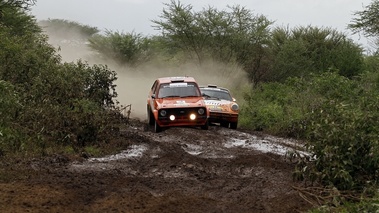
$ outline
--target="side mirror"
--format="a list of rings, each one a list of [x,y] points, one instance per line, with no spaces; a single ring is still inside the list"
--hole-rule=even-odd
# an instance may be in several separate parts
[[[152,94],[151,97],[153,99],[155,99],[155,94]]]
[[[234,98],[232,98],[233,102],[236,102],[236,99]]]

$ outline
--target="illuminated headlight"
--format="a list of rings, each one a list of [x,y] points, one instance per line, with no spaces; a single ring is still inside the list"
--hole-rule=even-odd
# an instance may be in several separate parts
[[[205,112],[206,111],[202,108],[201,107],[198,111],[199,116],[200,115],[203,115]]]
[[[160,113],[161,116],[163,117],[167,115],[167,114],[166,110],[161,110]]]
[[[174,121],[175,120],[175,116],[173,115],[172,115],[169,117],[171,121]]]
[[[191,114],[190,117],[191,120],[195,120],[196,119],[196,115],[195,114]]]
[[[237,104],[233,104],[231,107],[232,110],[234,111],[238,111],[239,110],[239,106]]]

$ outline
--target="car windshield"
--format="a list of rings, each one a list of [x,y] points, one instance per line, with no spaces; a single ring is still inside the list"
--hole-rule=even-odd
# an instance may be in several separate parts
[[[224,90],[214,89],[203,89],[201,88],[202,95],[209,98],[216,98],[222,100],[226,100],[231,101],[233,100],[231,96],[228,92]]]
[[[191,82],[182,82],[178,83],[172,83],[162,84],[160,87],[158,94],[158,98],[175,97],[199,97],[200,95],[198,88],[196,84]]]

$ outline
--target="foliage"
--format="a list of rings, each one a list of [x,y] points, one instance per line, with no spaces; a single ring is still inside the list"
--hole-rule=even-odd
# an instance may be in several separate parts
[[[360,74],[363,69],[363,62],[362,49],[351,40],[347,39],[345,35],[329,28],[320,28],[308,26],[295,28],[291,30],[284,28],[277,28],[272,31],[272,44],[271,48],[272,56],[271,73],[268,80],[284,82],[289,77],[306,77],[313,73],[321,73],[333,70],[337,70],[342,75],[350,78]]]
[[[315,83],[316,91],[324,96],[324,100],[319,107],[307,113],[308,119],[306,123],[305,137],[308,142],[308,146],[312,155],[312,163],[305,165],[301,163],[298,170],[303,175],[313,181],[318,180],[325,184],[334,186],[341,190],[356,190],[361,191],[369,184],[377,178],[377,172],[379,168],[379,156],[378,154],[379,142],[377,138],[379,112],[378,114],[379,93],[366,85],[366,88],[359,82],[346,79],[336,75],[317,77]],[[329,88],[332,83],[334,88]]]
[[[376,195],[371,198],[363,198],[358,201],[355,202],[347,201],[342,202],[342,205],[335,205],[337,206],[329,205],[330,206],[323,205],[319,207],[309,211],[307,212],[311,213],[328,213],[332,212],[337,213],[347,213],[351,212],[358,213],[365,213],[378,212],[379,210],[379,202],[378,195]]]
[[[379,142],[377,136],[379,125],[379,117],[378,108],[379,104],[378,79],[379,75],[368,72],[353,80],[346,78],[334,72],[312,75],[310,79],[300,78],[291,78],[283,83],[267,83],[255,88],[247,97],[247,101],[241,112],[241,126],[245,126],[271,133],[296,137],[307,141],[307,146],[311,155],[299,162],[295,175],[296,177],[318,182],[335,187],[339,190],[353,190],[362,191],[369,185],[376,184],[377,173],[379,169]]]
[[[88,99],[94,103],[99,106],[104,106],[111,107],[115,105],[114,100],[117,96],[116,90],[116,86],[114,83],[117,79],[115,71],[111,71],[106,65],[93,65],[92,67],[85,63],[79,60],[77,63],[65,63],[63,69],[59,72],[69,85],[65,85],[62,87],[68,87],[70,88],[63,97],[62,101],[66,100],[70,100],[70,96],[72,97],[73,93],[77,97],[82,97]]]
[[[107,66],[99,65],[90,66],[86,63],[79,61],[77,63],[61,64],[60,56],[56,55],[54,48],[47,44],[47,38],[39,33],[40,29],[35,22],[32,16],[27,15],[22,9],[15,7],[8,7],[3,11],[8,15],[1,22],[0,33],[0,73],[0,89],[2,95],[0,99],[0,156],[15,153],[20,153],[24,155],[45,154],[54,147],[63,147],[72,146],[77,153],[87,145],[96,145],[105,140],[105,136],[111,134],[116,130],[113,126],[122,121],[122,117],[117,106],[114,102],[117,95],[114,82],[117,78],[115,72],[110,70]]]
[[[36,0],[1,0],[0,3],[0,10],[7,7],[10,8],[15,8],[26,9],[24,10],[31,8],[29,7],[35,5]]]
[[[361,11],[357,11],[354,13],[355,17],[348,26],[349,29],[353,31],[355,34],[362,32],[365,36],[373,38],[372,47],[373,45],[373,54],[378,55],[379,53],[379,24],[378,26],[379,20],[379,1],[377,0],[373,0],[369,5],[365,6],[363,10]]]
[[[2,127],[16,117],[17,112],[21,106],[19,102],[19,98],[18,95],[15,91],[13,85],[8,82],[1,80],[0,81],[0,94],[2,94],[0,98],[0,127]]]
[[[97,29],[74,22],[62,20],[49,20],[45,23],[57,28],[66,27],[78,29],[89,39],[90,46],[106,59],[115,59],[118,63],[136,66],[156,56],[174,58],[179,55],[195,59],[201,64],[206,58],[229,63],[238,63],[247,72],[254,87],[245,96],[246,101],[242,107],[239,122],[241,126],[276,134],[304,139],[312,156],[300,160],[295,173],[295,177],[320,182],[338,190],[353,190],[364,191],[376,184],[379,162],[378,126],[379,86],[378,61],[377,56],[363,57],[361,48],[342,34],[329,28],[301,27],[290,29],[278,28],[270,30],[271,21],[261,15],[255,15],[244,7],[233,6],[221,11],[211,7],[195,12],[190,5],[184,5],[174,0],[167,4],[159,20],[152,21],[163,35],[149,38],[135,33],[123,33],[107,31],[104,35],[97,34]],[[106,137],[117,130],[117,123],[124,121],[115,102],[116,95],[114,82],[117,78],[116,73],[106,66],[98,65],[91,66],[84,62],[62,64],[60,58],[46,40],[33,18],[25,12],[30,1],[0,1],[0,62],[0,116],[0,154],[37,152],[45,155],[51,147],[60,146],[69,151],[79,152],[85,150],[94,154],[99,154],[98,144],[106,141]],[[366,18],[376,8],[368,8],[368,10],[357,14],[362,16],[353,27],[374,32]],[[3,2],[24,3],[14,5]],[[377,6],[375,0],[371,7]]]
[[[367,36],[379,37],[379,25],[377,24],[379,21],[379,2],[378,0],[374,0],[367,6],[366,6],[364,10],[355,12],[354,15],[356,16],[348,26],[353,32],[357,33],[361,31]]]
[[[100,54],[107,59],[112,59],[121,64],[126,64],[134,66],[142,62],[149,60],[150,56],[149,45],[151,39],[145,38],[140,34],[132,33],[122,33],[116,32],[108,31],[103,35],[97,35],[89,39],[89,46]]]
[[[303,96],[297,93],[297,89],[285,84],[277,83],[267,83],[254,88],[251,92],[245,96],[246,104],[242,107],[239,120],[240,126],[267,132],[278,135],[286,135],[295,136],[297,129],[295,129],[297,125],[301,123],[303,116],[304,103]]]
[[[98,141],[98,135],[105,131],[110,120],[110,111],[114,106],[113,100],[117,95],[114,90],[116,86],[112,83],[115,79],[115,73],[110,71],[106,67],[94,65],[93,68],[79,61],[77,64],[65,64],[60,68],[52,70],[44,75],[33,78],[33,84],[26,93],[28,94],[23,101],[25,101],[25,106],[16,120],[21,122],[21,129],[22,133],[30,136],[39,138],[44,143],[55,140],[57,144],[64,146],[69,144],[73,146],[77,149],[91,143]]]
[[[154,20],[156,29],[162,31],[162,36],[166,38],[169,46],[177,50],[187,53],[191,58],[196,60],[201,64],[206,58],[211,58],[217,61],[230,62],[239,62],[249,74],[251,80],[259,81],[259,78],[264,70],[262,65],[265,61],[265,47],[269,40],[269,25],[273,23],[262,15],[255,15],[249,10],[240,6],[227,7],[231,11],[220,11],[212,7],[209,7],[199,12],[192,11],[192,5],[184,5],[173,0],[170,4],[165,4],[166,8],[163,10],[163,14],[160,16],[161,20]]]
[[[30,16],[26,14],[26,10],[28,10],[30,6],[34,5],[35,0],[8,0],[10,1],[4,0],[0,0],[0,28],[4,28],[7,29],[9,34],[16,36],[25,36],[25,34],[33,34],[38,33],[41,31],[39,27],[35,25],[35,20],[30,17]]]
[[[378,73],[379,73],[379,57],[377,56],[368,56],[364,58],[365,64],[364,62],[365,66],[365,70],[368,71],[373,74]]]
[[[194,11],[191,5],[185,5],[174,0],[167,4],[159,20],[154,20],[156,29],[160,30],[167,41],[166,45],[176,50],[188,53],[191,58],[196,60],[200,63],[207,58],[211,58],[216,61],[229,62],[237,62],[248,74],[250,81],[256,85],[260,82],[275,81],[283,82],[290,77],[306,77],[313,73],[321,73],[336,70],[342,75],[350,78],[360,74],[363,69],[363,57],[361,48],[343,34],[329,28],[305,27],[300,27],[292,29],[278,28],[270,30],[271,21],[262,15],[255,15],[249,10],[240,6],[227,7],[229,10],[218,10],[210,6],[198,12]]]
[[[84,25],[77,22],[59,19],[49,19],[47,20],[43,20],[38,23],[42,28],[48,31],[51,36],[52,33],[52,35],[65,38],[69,32],[71,35],[76,33],[79,38],[81,37],[86,39],[98,33],[99,33],[99,31],[96,27],[92,27],[88,25]]]

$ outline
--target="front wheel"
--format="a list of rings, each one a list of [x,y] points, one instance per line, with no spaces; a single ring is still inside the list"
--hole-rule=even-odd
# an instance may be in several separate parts
[[[231,122],[230,124],[230,128],[233,129],[237,129],[238,122]]]
[[[205,124],[201,126],[201,129],[204,130],[208,130],[209,128],[209,121],[207,120]]]
[[[154,125],[154,120],[155,122],[154,117],[154,116],[152,112],[153,111],[151,111],[149,106],[147,106],[147,114],[149,126],[150,124],[151,126]]]
[[[229,123],[225,121],[222,121],[220,124],[221,127],[229,128]]]
[[[154,132],[157,133],[161,132],[162,130],[162,126],[161,128],[155,119],[154,120]]]

